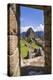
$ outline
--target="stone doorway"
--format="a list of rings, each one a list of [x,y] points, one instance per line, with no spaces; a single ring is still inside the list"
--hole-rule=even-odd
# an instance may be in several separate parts
[[[51,6],[47,6],[35,5],[24,5],[20,4],[22,5],[18,4],[8,4],[8,75],[11,76],[18,76],[22,75],[22,72],[23,71],[24,74],[26,72],[22,70],[22,71],[21,72],[21,64],[20,59],[21,61],[20,47],[20,7],[21,5],[27,7],[34,8],[35,9],[39,9],[44,11],[44,29],[45,43],[45,47],[43,48],[45,53],[45,67],[43,67],[43,70],[46,72],[43,74],[50,74],[51,72]],[[41,68],[37,68],[40,69],[41,71]],[[27,67],[26,70],[28,70]]]

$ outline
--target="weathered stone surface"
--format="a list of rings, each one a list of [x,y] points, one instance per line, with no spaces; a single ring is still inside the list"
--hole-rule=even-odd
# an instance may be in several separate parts
[[[14,35],[10,35],[8,36],[9,38],[9,55],[12,55],[18,46],[18,37]]]
[[[45,64],[47,68],[47,70],[50,74],[51,72],[51,8],[52,7],[48,8],[48,10],[44,12],[44,16],[45,28],[45,43],[46,41],[45,48]]]
[[[46,26],[47,24],[51,24],[51,13],[50,15],[51,10],[50,7],[49,9],[45,11],[45,17],[44,15],[45,21]]]
[[[19,56],[18,43],[18,35],[17,37],[18,30],[18,26],[17,22],[18,22],[16,18],[17,18],[16,13],[16,4],[10,4],[9,7],[9,11],[8,15],[9,13],[8,18],[9,18],[8,21],[9,19],[8,32],[8,75],[11,76],[16,76],[20,75],[20,71],[19,62]]]
[[[13,55],[8,55],[8,56],[10,60],[9,65],[10,65],[9,70],[10,70],[10,74],[11,76],[17,74],[15,73],[19,70],[17,70],[19,66],[19,52],[17,47],[15,51],[14,51]]]
[[[17,26],[16,16],[12,9],[10,7],[10,11],[9,20],[9,34],[17,34],[18,30],[18,24]]]

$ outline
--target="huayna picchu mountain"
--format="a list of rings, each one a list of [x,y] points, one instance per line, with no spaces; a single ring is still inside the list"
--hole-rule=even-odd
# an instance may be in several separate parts
[[[31,38],[36,38],[41,37],[39,38],[44,37],[44,32],[43,31],[39,31],[33,32],[35,31],[31,28],[29,28],[26,32],[22,32],[21,35],[22,38],[26,38],[24,37]]]
[[[26,33],[26,37],[29,38],[35,38],[35,33],[32,28],[29,28]]]

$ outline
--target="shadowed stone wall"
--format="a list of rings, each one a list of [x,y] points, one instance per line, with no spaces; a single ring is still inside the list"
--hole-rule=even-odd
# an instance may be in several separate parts
[[[16,18],[16,4],[10,4],[12,5],[8,5],[8,9],[9,7],[8,12],[8,22],[9,20],[8,27],[8,75],[11,76],[16,76],[20,75],[20,73],[19,69],[20,71],[19,66],[19,56],[18,43],[18,34],[17,36],[18,30],[18,26]]]
[[[44,12],[44,17],[45,29],[45,63],[47,70],[48,73],[51,73],[51,7],[47,7],[47,8]]]

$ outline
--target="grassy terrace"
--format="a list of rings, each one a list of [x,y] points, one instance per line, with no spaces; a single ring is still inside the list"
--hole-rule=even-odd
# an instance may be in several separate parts
[[[23,58],[26,57],[29,50],[29,45],[33,48],[38,48],[41,47],[36,44],[34,43],[36,42],[31,43],[31,44],[26,41],[21,39],[20,41],[20,45],[21,55]]]
[[[34,48],[39,48],[40,46],[34,43],[33,43],[30,45]]]
[[[22,57],[28,56],[27,55],[28,50],[29,51],[28,47],[24,45],[27,44],[28,45],[26,41],[24,40],[20,40],[20,44],[21,52]]]

